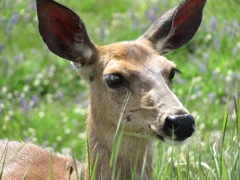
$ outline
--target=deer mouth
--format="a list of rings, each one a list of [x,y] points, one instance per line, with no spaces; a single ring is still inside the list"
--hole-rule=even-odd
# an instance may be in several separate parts
[[[161,139],[160,140],[165,142],[165,140],[163,140],[167,137],[166,136],[161,129],[160,131],[158,127],[157,129],[157,126],[152,124],[149,124],[149,130],[150,128],[151,132],[153,132],[153,134],[157,139]]]
[[[162,141],[168,143],[166,144],[175,145],[179,145],[184,143],[188,139],[191,137],[195,130],[195,124],[193,124],[188,128],[190,129],[189,132],[185,132],[183,131],[179,136],[179,129],[176,128],[175,130],[171,129],[171,130],[164,125],[162,126],[164,127],[159,127],[153,124],[149,124],[149,127],[152,132],[153,132],[154,136],[161,140]],[[184,135],[181,134],[185,133],[184,134]]]

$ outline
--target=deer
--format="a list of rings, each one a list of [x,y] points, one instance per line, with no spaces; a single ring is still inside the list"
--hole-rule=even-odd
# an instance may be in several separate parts
[[[118,152],[115,157],[115,167],[116,179],[131,179],[134,170],[136,179],[152,179],[153,163],[155,147],[154,142],[161,141],[171,144],[181,144],[187,141],[195,132],[195,119],[182,104],[172,90],[173,79],[178,70],[175,63],[167,59],[165,55],[185,45],[193,38],[201,23],[203,14],[203,10],[206,0],[185,0],[174,8],[166,12],[152,24],[146,32],[135,40],[118,42],[102,46],[95,44],[88,34],[84,23],[78,15],[68,8],[52,0],[36,0],[39,32],[43,40],[51,52],[64,59],[71,61],[77,72],[87,83],[89,88],[89,101],[87,121],[88,143],[88,155],[85,163],[81,163],[70,155],[59,154],[30,142],[21,142],[4,139],[0,141],[0,165],[3,179],[18,179],[22,178],[31,179],[78,179],[82,177],[89,179],[93,177],[93,169],[95,169],[94,175],[95,179],[108,179],[112,177],[113,167],[110,163],[111,157],[114,147],[114,140],[118,129],[121,139],[118,145]]]

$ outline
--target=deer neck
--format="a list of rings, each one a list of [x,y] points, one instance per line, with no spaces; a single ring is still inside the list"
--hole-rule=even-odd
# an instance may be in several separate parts
[[[102,102],[99,98],[101,97],[99,96],[92,101],[90,100],[90,105],[88,111],[88,137],[90,158],[88,161],[92,167],[96,166],[96,171],[95,173],[97,177],[103,179],[111,177],[112,172],[112,168],[110,166],[110,159],[113,148],[114,137],[116,132],[116,125],[110,122],[117,120],[111,118],[115,118],[119,119],[119,117],[109,114],[108,109],[104,104],[98,104],[95,102]],[[118,174],[120,179],[129,179],[135,172],[135,177],[140,177],[143,175],[143,179],[151,179],[152,165],[152,157],[154,153],[154,145],[152,140],[147,138],[137,137],[123,134],[118,153],[117,158],[117,170],[116,174]]]

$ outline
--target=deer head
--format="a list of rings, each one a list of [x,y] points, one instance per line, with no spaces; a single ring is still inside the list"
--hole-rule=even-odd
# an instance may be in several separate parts
[[[124,129],[124,134],[135,137],[157,138],[167,142],[174,140],[180,142],[188,138],[194,133],[195,127],[194,118],[181,103],[171,89],[174,76],[177,71],[176,65],[171,61],[167,59],[164,55],[181,47],[190,41],[196,32],[201,22],[202,16],[202,11],[206,0],[186,0],[176,7],[166,13],[157,20],[142,36],[135,40],[119,42],[104,46],[97,46],[89,37],[83,21],[72,11],[66,7],[51,0],[37,0],[37,9],[39,21],[39,30],[43,40],[51,51],[62,58],[72,61],[81,77],[89,83],[90,95],[89,120],[92,126],[104,127],[108,127],[106,131],[116,130],[117,123],[127,94],[131,94],[124,112],[121,124]]]

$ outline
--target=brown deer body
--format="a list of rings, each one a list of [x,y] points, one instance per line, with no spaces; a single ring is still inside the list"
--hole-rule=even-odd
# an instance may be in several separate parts
[[[153,24],[144,35],[136,40],[116,43],[105,46],[99,46],[94,44],[87,34],[86,29],[81,19],[69,9],[51,0],[37,0],[37,9],[39,21],[39,30],[43,40],[51,51],[61,57],[72,61],[78,72],[89,84],[90,94],[87,123],[88,127],[89,151],[90,165],[84,165],[79,163],[74,164],[72,157],[55,154],[41,147],[31,144],[4,140],[0,141],[0,152],[3,156],[0,168],[3,168],[3,179],[18,179],[24,176],[28,179],[67,179],[77,179],[83,171],[87,180],[91,174],[89,170],[89,166],[93,168],[96,164],[96,179],[107,179],[111,177],[113,168],[110,164],[110,158],[113,148],[116,131],[119,123],[121,139],[116,161],[116,178],[121,179],[131,179],[132,172],[135,172],[136,178],[151,179],[152,167],[152,161],[154,153],[154,141],[158,139],[167,142],[182,142],[188,138],[194,133],[195,127],[194,119],[184,107],[171,90],[172,80],[177,69],[175,64],[167,59],[163,55],[184,45],[191,40],[200,25],[202,17],[202,11],[206,0],[187,0],[166,13]],[[2,163],[6,165],[1,167]]]

